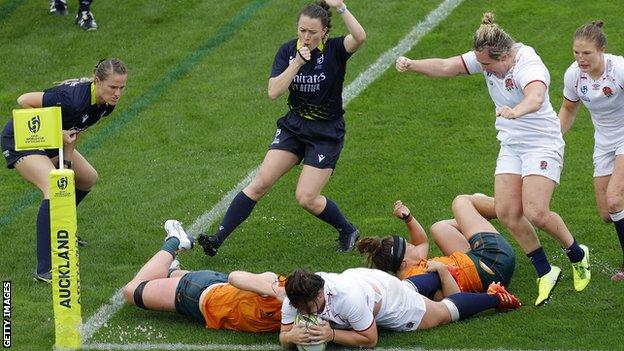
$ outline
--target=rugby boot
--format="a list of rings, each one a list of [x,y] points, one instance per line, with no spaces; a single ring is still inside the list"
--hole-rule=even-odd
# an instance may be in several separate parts
[[[217,253],[219,246],[220,246],[215,236],[209,236],[205,234],[200,234],[198,238],[198,242],[200,246],[202,246],[204,252],[207,256],[214,257]]]
[[[338,238],[339,242],[339,252],[344,253],[349,252],[353,250],[357,241],[359,238],[359,230],[355,229],[353,232],[348,234],[340,233]]]
[[[165,222],[164,228],[167,234],[165,241],[171,237],[175,237],[179,239],[179,243],[177,252],[189,250],[193,248],[194,244],[194,237],[186,233],[183,228],[180,222],[176,220],[170,219]]]
[[[551,269],[548,273],[541,277],[537,278],[538,290],[538,296],[535,302],[535,306],[541,306],[551,297],[552,291],[555,286],[559,280],[561,275],[561,269],[556,266],[551,266]]]
[[[488,295],[494,295],[498,297],[501,302],[497,308],[498,311],[503,312],[519,309],[521,307],[521,303],[519,299],[515,296],[507,291],[504,286],[499,283],[494,282],[489,285],[487,292]]]
[[[591,278],[591,274],[589,262],[589,250],[587,246],[583,245],[578,246],[585,252],[584,256],[582,260],[578,262],[572,263],[573,281],[574,287],[576,291],[580,291],[584,290],[589,283]]]
[[[68,14],[68,9],[67,5],[66,0],[50,0],[50,8],[49,13],[53,15],[55,15],[64,16]]]
[[[94,31],[98,29],[98,26],[94,18],[92,13],[89,11],[80,11],[76,16],[76,24],[82,29],[86,31]]]

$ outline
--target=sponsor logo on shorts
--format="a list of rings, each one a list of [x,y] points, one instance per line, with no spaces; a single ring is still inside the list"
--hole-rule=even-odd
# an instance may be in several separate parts
[[[318,153],[318,157],[319,163],[323,161],[325,157],[325,155],[319,154]]]
[[[412,329],[414,327],[415,323],[413,322],[408,322],[405,327],[407,329]]]
[[[542,160],[541,162],[540,160],[540,166],[539,166],[541,170],[546,170],[548,166],[548,165],[547,161]]]
[[[82,123],[86,123],[85,122],[90,116],[87,114],[85,114],[82,118]]]
[[[41,124],[39,115],[37,115],[28,121],[28,127],[31,133],[36,133],[40,130]]]
[[[277,144],[281,141],[280,140],[278,136],[281,134],[281,130],[279,127],[276,131],[274,139],[272,143],[270,144]]]
[[[5,150],[4,152],[3,150],[3,154],[5,158],[8,158],[10,154],[10,151],[9,150]]]

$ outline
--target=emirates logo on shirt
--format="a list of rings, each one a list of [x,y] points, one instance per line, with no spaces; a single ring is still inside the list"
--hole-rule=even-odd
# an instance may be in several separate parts
[[[508,92],[509,91],[515,88],[515,86],[513,80],[510,78],[506,78],[504,84],[505,82],[505,88]]]
[[[604,94],[606,97],[610,97],[613,96],[613,92],[611,88],[607,86],[604,86],[602,90]]]

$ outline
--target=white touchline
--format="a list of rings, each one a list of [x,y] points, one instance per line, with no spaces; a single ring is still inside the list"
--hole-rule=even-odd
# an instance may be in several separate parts
[[[145,343],[115,344],[111,343],[94,343],[81,347],[82,350],[170,350],[180,350],[184,351],[189,350],[250,350],[248,351],[283,350],[278,344],[202,344],[163,343],[155,343],[151,344]],[[476,349],[427,349],[415,347],[414,348],[404,347],[399,348],[395,347],[387,348],[377,346],[376,351],[423,351],[427,350],[432,351],[440,350],[449,351],[467,351]],[[497,351],[505,351],[505,349],[494,349]]]
[[[367,70],[363,72],[343,90],[343,103],[345,107],[394,63],[397,57],[411,50],[420,40],[424,36],[432,30],[454,10],[464,0],[445,0],[422,21],[415,25],[411,30],[398,44],[381,55]],[[96,343],[90,344],[86,343],[124,304],[121,288],[111,298],[108,304],[104,305],[82,325],[82,337],[85,348],[110,349],[123,349],[122,345]],[[246,177],[231,190],[211,209],[203,214],[191,225],[189,232],[197,233],[210,227],[218,217],[222,214],[233,199],[253,178],[259,166],[249,172]],[[184,348],[184,344],[167,344],[180,347],[174,350],[196,350],[196,348]],[[223,345],[201,345],[202,349],[215,349],[214,347]],[[141,348],[150,349],[150,344],[141,344]],[[163,344],[159,344],[152,349],[164,349]],[[107,345],[112,345],[112,348],[103,348]],[[245,345],[248,349],[253,345]]]

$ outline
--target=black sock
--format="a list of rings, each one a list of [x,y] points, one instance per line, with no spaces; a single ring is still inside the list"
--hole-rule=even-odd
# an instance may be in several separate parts
[[[620,220],[615,222],[614,223],[619,241],[622,249],[623,255],[622,267],[624,267],[624,218]]]
[[[88,195],[89,191],[84,191],[79,189],[75,189],[76,206],[78,206],[84,198]]]
[[[483,311],[495,308],[499,306],[500,302],[499,298],[495,295],[489,295],[485,293],[457,293],[449,296],[446,299],[451,301],[456,307],[459,313],[459,319],[464,319]]]
[[[539,248],[527,254],[537,273],[538,277],[542,277],[550,271],[551,267],[548,260],[542,247]]]
[[[316,216],[318,218],[322,220],[331,225],[339,231],[339,233],[349,234],[355,231],[355,229],[353,226],[340,211],[337,205],[333,201],[326,197],[326,206],[322,212]]]
[[[36,222],[36,231],[37,237],[36,241],[37,263],[37,273],[42,274],[51,270],[51,257],[50,212],[50,202],[48,199],[44,199],[41,203]]]
[[[569,248],[564,248],[564,250],[568,257],[571,262],[574,263],[581,261],[584,257],[585,253],[580,247],[577,241],[575,239],[573,243]]]
[[[417,289],[420,294],[432,299],[437,291],[441,289],[441,282],[438,273],[432,272],[434,273],[420,274],[416,275],[406,278],[415,285]]]
[[[80,0],[79,3],[79,12],[86,11],[90,11],[90,7],[92,0]]]
[[[248,197],[243,191],[238,193],[229,206],[216,234],[214,234],[219,246],[223,243],[232,231],[248,218],[257,202]]]

